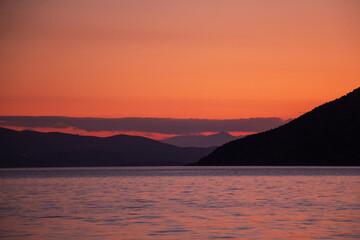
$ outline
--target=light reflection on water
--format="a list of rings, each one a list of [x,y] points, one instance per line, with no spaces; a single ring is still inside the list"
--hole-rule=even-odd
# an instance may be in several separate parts
[[[224,239],[228,238],[239,239],[360,239],[360,168],[308,168],[224,167],[132,167],[130,168],[101,168],[13,170],[0,170],[0,238],[11,239]]]

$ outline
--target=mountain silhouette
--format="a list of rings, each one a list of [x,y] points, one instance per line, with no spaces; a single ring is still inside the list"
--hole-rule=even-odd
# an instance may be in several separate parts
[[[182,148],[167,144],[143,137],[123,135],[118,135],[104,138],[88,136],[83,136],[61,133],[44,133],[32,131],[16,131],[4,128],[0,128],[0,167],[58,167],[81,166],[135,166],[184,165],[193,162],[211,152],[215,148]]]
[[[193,165],[293,165],[346,166],[360,166],[360,87],[351,92],[340,98],[322,105],[282,126],[268,131],[248,136],[244,138],[230,142],[218,148]]]
[[[195,135],[177,136],[165,139],[160,142],[162,142],[174,145],[180,147],[207,147],[220,146],[226,143],[242,137],[243,136],[236,137],[226,132],[218,132],[220,133],[209,135]]]

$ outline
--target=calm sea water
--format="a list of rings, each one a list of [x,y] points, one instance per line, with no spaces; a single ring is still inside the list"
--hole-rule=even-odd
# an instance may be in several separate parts
[[[128,168],[76,168],[0,170],[0,238],[10,239],[228,239],[360,239],[360,168],[299,167],[130,167]]]

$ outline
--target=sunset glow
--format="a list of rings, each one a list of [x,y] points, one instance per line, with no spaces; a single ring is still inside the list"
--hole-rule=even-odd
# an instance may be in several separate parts
[[[0,0],[0,238],[29,240],[96,239],[140,239],[144,240],[205,239],[355,239],[360,237],[360,55],[360,0]]]
[[[310,1],[218,1],[212,0],[186,1],[80,1],[1,1],[0,6],[1,11],[0,64],[0,115],[64,116],[85,117],[154,117],[226,119],[231,118],[268,117],[294,118],[318,105],[342,95],[359,86],[360,72],[360,2],[348,0]]]

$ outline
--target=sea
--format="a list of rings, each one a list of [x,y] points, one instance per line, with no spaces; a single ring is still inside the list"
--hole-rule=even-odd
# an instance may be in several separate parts
[[[119,239],[249,239],[360,239],[360,167],[118,167],[96,168],[66,168],[0,169],[0,239]]]

